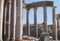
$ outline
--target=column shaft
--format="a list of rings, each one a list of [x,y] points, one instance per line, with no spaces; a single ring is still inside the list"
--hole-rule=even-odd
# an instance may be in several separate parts
[[[14,30],[13,32],[14,28],[14,0],[11,0],[11,11],[10,22],[10,41],[13,40],[13,36]]]
[[[59,20],[59,31],[60,29],[60,18]]]
[[[8,6],[4,5],[4,9],[3,18],[3,34],[2,32],[3,36],[3,41],[5,39],[6,31],[6,17],[7,7]]]
[[[18,0],[16,1],[17,3],[17,8],[16,12],[17,10],[16,19],[16,26],[15,30],[16,28],[15,32],[15,34],[16,32],[15,37],[17,41],[20,40],[18,41],[22,40],[23,29],[22,20],[22,0]]]
[[[3,25],[2,26],[3,22],[3,10],[4,4],[4,0],[0,0],[0,41],[2,41],[2,27]]]
[[[56,39],[58,40],[59,33],[58,35],[59,32],[58,30],[59,28],[58,29],[59,26],[59,19],[57,17],[57,21],[56,32]]]
[[[27,22],[26,20],[27,24],[26,22],[27,27],[27,31],[26,29],[27,35],[30,35],[30,29],[29,18],[29,10],[27,10],[27,15],[26,16]]]
[[[52,17],[53,29],[55,29],[56,24],[55,17],[56,19],[55,14],[55,7],[52,7]]]
[[[43,7],[44,13],[44,32],[48,32],[47,21],[47,16],[46,7]]]
[[[52,19],[53,27],[54,39],[58,39],[55,37],[56,33],[55,35],[56,31],[56,21],[55,17],[56,19],[55,14],[55,7],[52,7]]]
[[[6,39],[8,39],[8,31],[9,19],[9,0],[7,3],[7,8],[6,19]]]
[[[34,34],[35,38],[37,35],[36,31],[37,25],[37,8],[34,8]]]
[[[57,28],[58,32],[57,31],[58,35],[57,33],[58,39],[59,41],[60,37],[60,18],[58,18],[57,21],[57,26],[58,30]]]
[[[14,0],[14,22],[13,33],[14,31],[13,36],[14,41],[15,39],[15,33],[16,21],[16,0]]]
[[[59,31],[59,19],[57,17],[57,27]]]
[[[8,41],[10,38],[10,24],[11,20],[10,22],[11,18],[11,0],[9,2],[9,16],[8,27]]]
[[[5,7],[5,11],[4,20],[4,35],[6,35],[6,17],[7,11],[7,7]]]

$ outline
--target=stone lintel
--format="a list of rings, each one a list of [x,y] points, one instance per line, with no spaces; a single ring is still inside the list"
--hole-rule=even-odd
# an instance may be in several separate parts
[[[54,1],[41,1],[39,2],[34,2],[29,4],[28,3],[26,7],[34,8],[36,5],[38,7],[49,6],[49,7],[54,5],[53,2]]]

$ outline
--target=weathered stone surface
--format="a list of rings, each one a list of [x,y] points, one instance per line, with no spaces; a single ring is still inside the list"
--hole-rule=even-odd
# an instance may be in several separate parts
[[[53,1],[41,1],[39,2],[34,2],[29,4],[28,3],[26,7],[33,8],[36,6],[38,7],[49,6],[53,6]]]

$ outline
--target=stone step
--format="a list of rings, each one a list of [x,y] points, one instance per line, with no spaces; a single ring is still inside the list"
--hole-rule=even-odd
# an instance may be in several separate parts
[[[51,41],[60,41],[60,40],[48,40]]]

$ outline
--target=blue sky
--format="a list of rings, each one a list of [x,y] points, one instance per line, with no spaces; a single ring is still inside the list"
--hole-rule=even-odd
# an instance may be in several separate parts
[[[37,9],[37,24],[43,23],[43,17],[44,19],[43,14],[43,9],[44,8],[40,7]],[[47,22],[48,26],[50,24],[52,24],[52,10],[49,6],[47,9],[47,15],[48,19],[47,17]],[[59,14],[60,12],[60,0],[53,0],[54,2],[54,6],[58,7],[56,8],[56,12],[54,13]],[[33,8],[29,10],[31,11],[29,12],[30,16],[30,24],[33,24],[34,22],[34,9]],[[23,23],[26,24],[26,9],[23,9]],[[42,0],[25,0],[25,3],[29,4],[30,3],[40,1]]]

